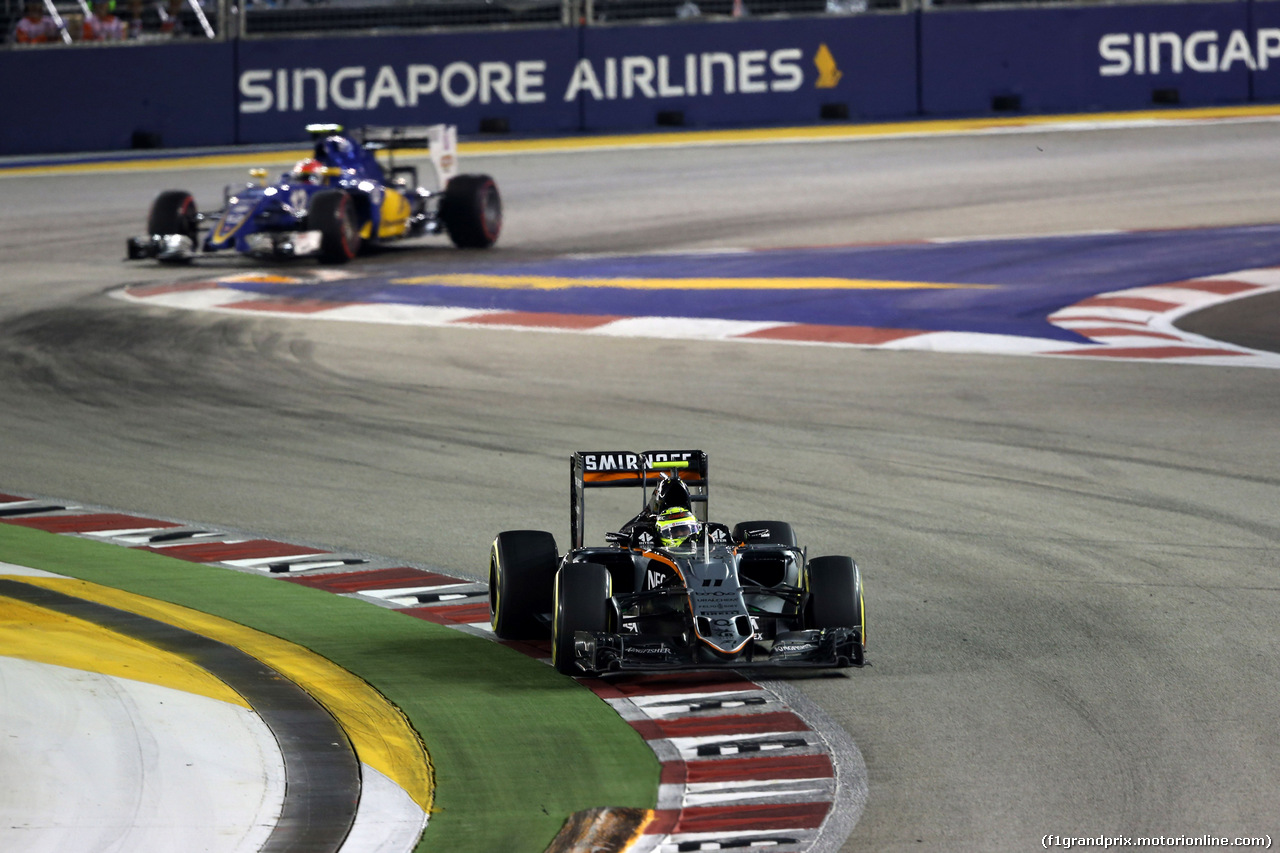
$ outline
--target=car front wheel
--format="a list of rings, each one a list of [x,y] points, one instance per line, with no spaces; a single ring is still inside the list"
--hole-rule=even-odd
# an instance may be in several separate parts
[[[866,631],[863,592],[860,571],[855,562],[848,556],[824,556],[810,560],[806,569],[809,598],[807,612],[808,628],[852,628],[858,632],[858,654],[854,664],[861,665],[866,645]]]
[[[574,645],[576,631],[609,631],[608,601],[612,593],[610,576],[607,567],[592,563],[571,563],[562,567],[557,574],[555,585],[555,609],[553,623],[552,659],[556,670],[567,675],[594,675],[595,673],[582,670],[575,662]]]
[[[353,201],[350,195],[340,190],[324,190],[316,193],[311,199],[307,215],[307,223],[310,228],[320,231],[321,237],[320,260],[326,263],[344,263],[351,260],[358,254],[362,242]]]
[[[547,627],[537,616],[554,611],[553,592],[557,561],[556,543],[552,534],[542,531],[518,530],[499,533],[491,548],[489,570],[489,585],[491,624],[496,635],[503,640],[523,640],[547,637]]]

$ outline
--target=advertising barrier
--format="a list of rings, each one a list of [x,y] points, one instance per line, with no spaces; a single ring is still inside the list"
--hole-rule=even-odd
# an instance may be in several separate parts
[[[921,16],[921,113],[925,115],[980,115],[1004,112],[1039,113],[1145,109],[1157,105],[1213,105],[1246,103],[1250,96],[1250,79],[1256,70],[1268,77],[1280,77],[1280,31],[1256,31],[1250,27],[1247,3],[1230,2],[1003,10],[936,11]]]
[[[228,82],[234,78],[234,45],[226,42],[152,45],[145,47],[43,48],[0,51],[0,116],[0,155],[116,150],[135,148],[227,145],[236,143],[234,89]]]
[[[659,125],[719,126],[817,122],[822,119],[865,119],[909,116],[916,112],[916,52],[914,15],[891,15],[687,24],[658,27],[589,28],[583,31],[583,51],[567,92],[581,101],[583,130],[647,129]]]
[[[1250,4],[1250,15],[1254,33],[1255,60],[1259,66],[1258,72],[1252,75],[1251,100],[1261,102],[1280,101],[1280,57],[1276,57],[1280,50],[1280,0],[1259,0]]]
[[[1150,109],[1162,105],[1225,105],[1280,99],[1280,0],[1034,8],[933,8],[912,12],[606,26],[300,38],[256,38],[128,46],[31,48],[0,51],[0,108],[10,119],[0,124],[0,155],[82,151],[297,142],[306,123],[381,124],[454,123],[465,136],[480,133],[554,134],[587,131],[642,131],[664,126],[713,127],[873,119]]]
[[[240,41],[234,89],[237,97],[237,139],[244,144],[296,140],[308,122],[336,122],[350,125],[452,123],[465,135],[488,129],[516,132],[555,133],[580,129],[578,103],[564,98],[579,51],[579,32],[570,28],[353,38],[342,37]]]
[[[713,126],[817,121],[822,118],[877,118],[910,115],[916,105],[914,25],[907,15],[829,20],[810,19],[670,26],[540,30],[363,39],[338,38],[241,42],[237,80],[239,141],[270,142],[295,138],[305,122],[326,121],[354,124],[403,124],[442,121],[456,124],[464,135],[481,131],[552,132],[649,129],[661,125]]]

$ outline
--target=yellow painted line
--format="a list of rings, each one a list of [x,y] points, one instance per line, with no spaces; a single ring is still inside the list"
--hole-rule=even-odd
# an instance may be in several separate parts
[[[244,167],[287,167],[312,154],[309,148],[286,151],[260,151],[249,153],[233,153],[203,154],[162,158],[144,158],[4,167],[0,165],[0,177],[11,177],[45,175],[68,175],[98,173],[123,173]]]
[[[180,606],[72,578],[16,577],[23,583],[40,586],[161,621],[233,646],[272,667],[304,689],[334,716],[350,739],[359,760],[379,771],[399,785],[425,811],[431,811],[434,789],[434,772],[422,741],[402,712],[362,679],[305,648],[239,624]]]
[[[1044,130],[1204,121],[1232,121],[1280,118],[1280,104],[1258,104],[1161,110],[947,119],[925,119],[870,123],[852,123],[805,126],[569,136],[528,139],[472,140],[458,143],[460,157],[548,153],[599,150],[795,142],[849,141],[882,138],[998,132],[1013,130]],[[0,166],[0,177],[36,175],[150,171],[288,165],[311,154],[307,147],[288,150],[207,154],[161,158],[142,158],[93,162]],[[401,149],[396,156],[406,158],[425,157],[425,149]]]
[[[404,278],[391,280],[391,284],[424,285],[502,289],[556,290],[575,288],[608,288],[646,290],[851,290],[944,289],[989,289],[997,285],[959,284],[822,277],[798,278],[586,278],[550,276],[464,274],[447,274]]]
[[[473,141],[459,145],[459,155],[528,153],[539,151],[566,151],[605,148],[619,148],[839,140],[850,140],[891,136],[949,134],[1025,128],[1050,128],[1055,125],[1108,124],[1261,118],[1280,118],[1280,104],[1256,105],[1098,113],[1064,114],[983,118],[907,120],[891,122],[767,128],[732,129],[570,137],[535,140],[497,140]]]
[[[0,655],[143,682],[182,691],[249,708],[243,697],[215,676],[185,658],[88,621],[0,595]],[[31,582],[26,576],[14,579]]]

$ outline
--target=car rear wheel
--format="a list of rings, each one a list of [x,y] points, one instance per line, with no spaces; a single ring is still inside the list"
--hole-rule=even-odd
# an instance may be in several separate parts
[[[798,547],[797,540],[790,523],[781,521],[749,521],[739,523],[734,526],[732,533],[733,540],[742,543],[780,545],[792,547]]]
[[[353,201],[349,194],[340,190],[323,190],[312,196],[307,214],[308,227],[321,232],[320,261],[328,263],[344,263],[351,260],[358,254],[362,242]]]
[[[596,673],[582,671],[576,664],[574,657],[575,631],[609,631],[608,601],[612,593],[610,577],[607,567],[592,563],[571,563],[562,567],[555,577],[555,608],[553,622],[552,657],[556,670],[567,675],[592,675]]]
[[[546,624],[538,619],[539,614],[550,614],[554,608],[553,593],[557,561],[556,543],[552,534],[543,531],[519,530],[502,532],[496,538],[491,549],[489,569],[489,588],[491,624],[496,635],[503,640],[522,640],[544,638],[548,633]]]
[[[846,556],[824,556],[810,560],[807,569],[807,587],[809,594],[807,627],[816,628],[854,628],[858,633],[859,638],[857,659],[852,662],[860,666],[865,650],[866,638],[864,604],[860,571],[853,560]]]
[[[439,213],[452,242],[459,248],[489,248],[495,243],[501,230],[503,217],[501,199],[495,181],[487,175],[458,175],[449,181],[440,204]]]

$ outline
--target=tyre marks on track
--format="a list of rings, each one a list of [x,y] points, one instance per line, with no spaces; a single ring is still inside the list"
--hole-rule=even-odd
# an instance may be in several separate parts
[[[866,770],[848,734],[813,709],[800,714],[777,685],[772,688],[734,672],[697,672],[579,680],[608,704],[642,736],[662,763],[657,805],[625,849],[633,853],[679,853],[683,851],[721,850],[825,853],[839,849],[857,819],[866,796]],[[190,561],[281,578],[302,585],[361,600],[497,641],[489,627],[488,586],[367,555],[335,553],[206,527],[0,493],[0,521],[160,553]],[[550,663],[550,642],[507,643],[509,647]]]

